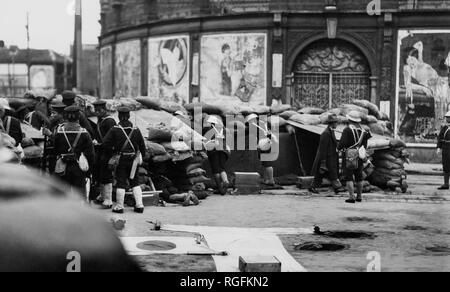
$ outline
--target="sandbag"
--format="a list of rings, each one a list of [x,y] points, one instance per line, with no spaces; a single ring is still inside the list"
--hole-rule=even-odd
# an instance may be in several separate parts
[[[381,168],[389,170],[393,170],[404,169],[404,164],[402,163],[396,163],[385,160],[376,160],[375,159],[374,164],[377,168]]]
[[[278,115],[284,112],[289,111],[293,108],[292,107],[291,105],[286,105],[281,104],[273,106],[270,108],[271,114],[276,115]]]
[[[161,106],[159,107],[163,110],[170,113],[174,114],[174,113],[179,111],[185,113],[183,114],[187,114],[187,110],[181,105],[175,102],[165,101],[166,102],[162,102]]]
[[[235,105],[231,104],[223,104],[217,107],[220,108],[221,111],[224,116],[235,116],[239,114],[240,113],[240,109]]]
[[[391,151],[385,152],[379,151],[375,153],[374,158],[376,160],[384,160],[389,161],[395,163],[397,161],[398,157],[395,157],[392,153]]]
[[[330,112],[326,112],[324,113],[319,116],[321,123],[322,124],[326,124],[330,117],[331,116],[335,115],[334,114]]]
[[[362,121],[368,124],[378,123],[378,121],[377,117],[376,117],[372,115],[367,115],[369,116],[366,116],[364,121]]]
[[[163,154],[165,155],[158,155],[152,158],[153,162],[157,163],[161,163],[166,162],[172,160],[172,156],[168,154]]]
[[[291,121],[299,123],[305,125],[319,125],[321,122],[320,117],[316,115],[304,114],[296,114],[290,118]]]
[[[192,104],[185,105],[185,109],[190,113],[193,114],[196,108],[200,108],[201,109],[203,113],[205,113],[209,115],[216,115],[223,116],[223,113],[221,108],[217,106],[203,103],[190,103]]]
[[[368,149],[386,148],[388,148],[390,147],[390,143],[389,140],[385,139],[370,139],[368,142]],[[376,134],[376,133],[371,130],[372,132]]]
[[[298,112],[291,110],[287,111],[286,111],[278,115],[281,117],[286,120],[288,120],[294,115],[298,114]]]
[[[172,133],[171,130],[164,125],[163,124],[159,124],[159,125],[150,126],[148,129],[149,135],[148,134],[148,139],[149,141],[158,142],[166,142],[171,141],[172,137]]]
[[[145,141],[145,143],[147,151],[151,157],[153,157],[159,155],[163,155],[167,154],[167,152],[165,148],[160,144],[151,142],[149,141]]]
[[[190,178],[201,176],[205,176],[206,175],[206,171],[201,168],[198,168],[194,169],[188,172],[187,175]]]
[[[324,113],[326,111],[324,110],[319,108],[307,107],[298,111],[298,113],[302,114],[313,115],[320,115]]]
[[[279,128],[285,126],[287,124],[286,120],[281,117],[277,116],[271,116],[268,121],[268,125],[269,124],[273,127],[277,127]]]
[[[173,151],[182,152],[186,152],[191,150],[189,146],[184,142],[174,141],[176,142],[166,142],[161,144],[166,150],[167,151]]]
[[[34,143],[33,139],[26,137],[28,138],[24,138],[21,143],[22,148],[26,148],[28,147],[35,146],[35,141]]]
[[[341,106],[341,114],[343,115],[347,115],[352,111],[356,111],[360,113],[363,120],[366,119],[366,116],[369,115],[369,110],[365,108],[356,105],[350,104],[346,104]]]
[[[384,127],[381,125],[377,123],[370,123],[369,126],[371,132],[378,135],[382,135],[383,137],[385,130],[384,132]]]
[[[399,139],[392,139],[390,142],[391,147],[394,148],[406,148],[407,146],[405,142]]]
[[[144,106],[149,109],[154,109],[152,110],[160,111],[161,109],[161,103],[159,100],[159,99],[147,97],[140,97],[136,99],[136,100]]]
[[[368,110],[368,114],[375,116],[378,116],[379,112],[379,107],[369,101],[365,100],[355,100],[351,102],[353,104],[366,109]]]
[[[391,170],[383,168],[377,167],[375,170],[375,172],[388,176],[396,178],[400,178],[406,176],[406,173],[405,169],[391,169]]]
[[[192,163],[187,165],[186,168],[186,173],[188,173],[193,170],[200,168],[202,168],[203,164],[202,162],[198,162],[196,163]]]
[[[191,151],[179,152],[175,151],[175,152],[169,154],[172,156],[172,161],[178,163],[178,162],[182,162],[187,160],[193,157],[193,152]]]
[[[17,111],[19,109],[23,107],[27,107],[31,109],[29,110],[34,110],[34,109],[38,103],[38,101],[33,99],[17,98],[8,98],[8,102],[10,107],[15,110]]]
[[[32,158],[39,158],[43,156],[44,150],[44,149],[38,146],[31,146],[26,148],[25,147],[24,152],[25,158],[29,159]]]
[[[250,106],[245,105],[241,105],[240,107],[239,105],[239,113],[245,116],[249,116],[248,115],[256,113],[254,108]]]
[[[270,107],[266,106],[255,106],[253,107],[254,109],[254,113],[260,115],[265,115],[270,114],[271,110]]]

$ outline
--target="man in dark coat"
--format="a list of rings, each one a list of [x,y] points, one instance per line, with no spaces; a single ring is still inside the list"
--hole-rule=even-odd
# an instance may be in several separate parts
[[[442,161],[444,176],[444,184],[438,190],[450,190],[450,183],[449,185],[450,178],[450,111],[446,115],[446,125],[443,126],[438,137],[437,150],[438,155],[442,153]]]
[[[24,137],[22,130],[20,121],[19,120],[15,118],[10,116],[6,116],[6,109],[1,106],[0,107],[0,121],[3,126],[5,133],[14,138],[16,143],[16,147],[20,145]]]
[[[126,107],[122,107],[118,109],[119,115],[119,125],[113,127],[103,140],[103,148],[107,151],[120,155],[120,159],[115,172],[116,185],[117,189],[116,194],[116,201],[117,205],[113,208],[113,212],[120,214],[124,213],[124,202],[126,190],[129,184],[132,189],[136,204],[134,212],[142,214],[144,212],[144,208],[142,195],[142,190],[140,186],[138,177],[136,174],[132,175],[133,168],[137,167],[137,157],[139,157],[139,151],[141,155],[145,155],[146,148],[144,139],[139,129],[134,127],[130,120],[130,109]]]
[[[95,159],[94,149],[92,139],[88,132],[79,125],[80,112],[80,108],[74,106],[70,106],[65,109],[67,119],[67,123],[60,126],[56,131],[54,139],[55,155],[60,159],[65,162],[66,166],[65,172],[60,174],[62,180],[64,181],[81,193],[85,190],[87,174],[82,171],[78,163],[81,154],[84,154],[91,169],[94,165]]]
[[[100,185],[101,190],[101,194],[96,200],[97,203],[102,204],[104,209],[111,209],[113,204],[112,200],[113,184],[113,174],[107,165],[109,160],[114,154],[103,147],[103,140],[112,128],[117,125],[117,124],[114,118],[108,115],[106,107],[106,101],[100,100],[93,104],[98,118],[96,130],[96,136],[94,142],[96,153],[97,161],[95,169],[95,182]]]
[[[318,188],[322,185],[323,178],[328,177],[332,184],[334,190],[336,194],[344,191],[339,180],[339,157],[337,149],[338,143],[334,132],[337,127],[338,119],[336,115],[330,115],[327,121],[328,126],[321,136],[317,154],[312,171],[315,177],[313,184],[309,191],[315,194],[319,194]]]

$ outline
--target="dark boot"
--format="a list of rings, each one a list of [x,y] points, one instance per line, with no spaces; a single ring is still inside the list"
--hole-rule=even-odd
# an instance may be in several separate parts
[[[220,174],[215,174],[214,177],[217,188],[217,193],[223,196],[224,195],[226,194],[223,189],[223,185],[222,181],[221,176]]]
[[[443,185],[439,188],[437,189],[440,190],[449,190],[450,188],[450,183],[449,185],[450,179],[450,174],[444,174],[444,185]]]

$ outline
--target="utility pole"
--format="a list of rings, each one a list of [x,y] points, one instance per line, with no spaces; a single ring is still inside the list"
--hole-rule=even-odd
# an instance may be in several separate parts
[[[75,35],[73,52],[74,54],[74,76],[75,80],[74,85],[81,93],[82,87],[82,62],[83,58],[82,39],[82,0],[76,0],[75,9]]]
[[[31,88],[31,78],[30,69],[31,65],[30,54],[30,38],[29,19],[29,12],[27,12],[27,23],[26,27],[27,33],[27,70],[27,82],[28,90],[32,89]]]

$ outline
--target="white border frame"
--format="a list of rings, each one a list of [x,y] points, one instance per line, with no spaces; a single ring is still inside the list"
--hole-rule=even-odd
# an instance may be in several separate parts
[[[210,33],[205,33],[200,35],[200,46],[199,53],[200,51],[199,66],[199,101],[202,102],[202,69],[201,71],[202,65],[202,59],[203,51],[202,53],[203,43],[203,39],[206,37],[231,36],[245,35],[264,36],[265,38],[265,54],[264,58],[265,62],[265,93],[266,95],[264,101],[264,106],[267,106],[268,103],[269,89],[268,79],[269,75],[269,66],[268,53],[269,49],[268,45],[269,33],[267,30],[256,30],[254,31],[249,31],[227,32],[222,33],[218,32]]]
[[[450,35],[450,29],[399,29],[397,33],[397,61],[396,66],[395,101],[395,111],[394,132],[394,136],[399,139],[398,132],[398,128],[399,120],[398,122],[399,114],[399,97],[400,77],[401,47],[403,38],[401,38],[403,32],[411,33],[416,34],[428,34],[426,33],[435,34],[442,33]],[[437,144],[412,143],[407,143],[407,147],[418,148],[436,148]]]

